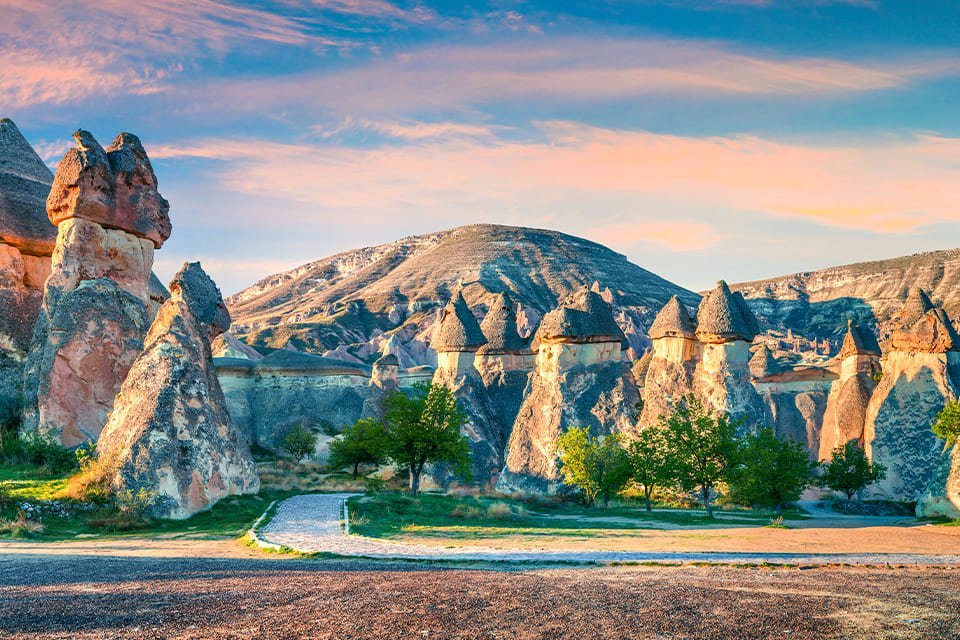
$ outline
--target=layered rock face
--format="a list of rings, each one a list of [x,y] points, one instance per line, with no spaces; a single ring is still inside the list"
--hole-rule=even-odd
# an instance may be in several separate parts
[[[41,306],[43,286],[48,274],[57,230],[48,220],[45,211],[45,202],[53,177],[49,170],[11,120],[4,118],[0,120],[0,310],[0,403],[19,404],[22,382],[23,362],[29,349],[34,324]]]
[[[533,372],[510,437],[506,463],[498,484],[498,491],[554,492],[559,489],[560,477],[555,446],[558,437],[573,426],[587,427],[596,434],[619,432],[634,434],[633,414],[640,396],[629,364],[622,361],[624,338],[609,307],[597,293],[583,288],[545,316],[535,336],[536,367]]]
[[[53,437],[65,446],[75,446],[87,440],[96,440],[112,408],[114,397],[141,347],[152,309],[163,295],[151,275],[154,252],[170,234],[169,206],[157,190],[157,181],[148,158],[138,138],[122,132],[105,151],[87,131],[74,133],[77,145],[61,159],[47,202],[48,216],[58,225],[50,275],[46,282],[42,305],[35,327],[24,376],[25,427]]]
[[[152,515],[180,520],[208,508],[225,496],[258,492],[259,484],[256,467],[245,439],[230,419],[212,360],[211,341],[229,327],[230,319],[217,287],[197,263],[186,263],[170,284],[171,297],[160,309],[144,341],[144,349],[133,364],[116,399],[114,409],[98,441],[98,455],[105,468],[111,471],[111,484],[117,491],[146,489],[157,493]]]
[[[916,517],[945,517],[953,519],[960,519],[960,443],[956,443],[950,450],[944,452],[930,482],[918,501],[916,509]]]
[[[897,318],[897,327],[889,341],[890,351],[882,361],[882,376],[867,406],[864,433],[866,450],[871,459],[888,467],[887,478],[871,489],[872,494],[881,497],[905,500],[918,500],[939,466],[943,444],[931,432],[930,425],[937,413],[950,401],[957,398],[960,381],[956,377],[960,369],[960,339],[943,310],[935,306],[923,291],[916,289]]]

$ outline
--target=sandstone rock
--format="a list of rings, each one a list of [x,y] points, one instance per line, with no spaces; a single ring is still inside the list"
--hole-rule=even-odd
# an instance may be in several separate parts
[[[47,218],[44,205],[53,177],[49,170],[20,132],[12,120],[0,117],[0,242],[11,245],[24,253],[40,256],[49,256],[53,249],[57,230]]]
[[[130,133],[120,133],[105,151],[88,131],[79,130],[73,134],[78,146],[69,150],[60,162],[54,182],[47,199],[47,210],[51,221],[56,224],[72,218],[81,218],[111,229],[119,229],[151,241],[158,249],[170,235],[169,204],[157,191],[157,181],[148,157],[139,139]]]
[[[952,448],[944,452],[930,482],[918,501],[916,509],[917,518],[930,517],[945,517],[960,520],[960,443],[956,443]]]
[[[779,372],[781,368],[773,356],[769,348],[766,344],[762,344],[754,353],[749,362],[749,366],[751,374],[754,378],[764,378]]]
[[[158,517],[182,519],[208,508],[225,496],[258,492],[259,484],[256,468],[246,441],[230,419],[213,364],[210,342],[229,327],[230,319],[217,287],[197,263],[186,263],[170,284],[171,297],[161,308],[145,340],[144,348],[131,369],[114,404],[114,409],[98,443],[98,454],[105,467],[112,471],[111,482],[114,489],[137,491],[142,488],[156,492],[157,500],[151,512]]]

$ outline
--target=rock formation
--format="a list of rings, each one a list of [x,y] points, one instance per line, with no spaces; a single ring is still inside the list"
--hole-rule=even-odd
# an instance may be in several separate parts
[[[917,500],[924,491],[939,464],[943,445],[932,433],[930,426],[932,420],[945,404],[958,397],[960,365],[960,339],[943,310],[932,303],[928,295],[920,289],[914,289],[907,303],[896,318],[896,328],[888,342],[888,350],[882,362],[882,376],[867,406],[864,434],[866,450],[871,459],[888,467],[888,477],[870,490],[874,495],[891,499]]]
[[[225,496],[258,492],[259,486],[256,467],[245,439],[230,419],[212,361],[211,341],[229,327],[230,319],[217,287],[197,263],[186,263],[170,284],[171,298],[161,307],[145,339],[144,348],[129,371],[98,442],[98,456],[104,468],[110,471],[110,483],[117,491],[146,489],[156,494],[152,515],[181,520],[209,507]]]
[[[850,321],[840,352],[837,357],[840,363],[840,376],[831,387],[825,412],[818,453],[819,460],[829,460],[834,449],[849,442],[856,442],[860,447],[864,446],[864,431],[868,405],[881,373],[880,364],[881,350],[874,335],[867,329]]]
[[[763,423],[765,415],[763,402],[751,383],[750,362],[750,345],[758,332],[758,323],[740,293],[732,293],[725,281],[720,281],[715,289],[704,297],[698,309],[696,336],[701,345],[701,355],[696,367],[693,385],[705,404],[742,422],[745,429]]]
[[[53,176],[11,120],[3,118],[0,122],[0,310],[0,404],[19,411],[23,363],[30,345],[34,325],[41,306],[43,286],[48,274],[57,230],[47,219],[44,204]]]
[[[695,369],[701,353],[701,345],[695,337],[696,326],[681,300],[674,295],[656,317],[650,329],[652,348],[645,366],[634,371],[638,383],[643,385],[643,407],[640,418],[640,425],[645,427],[654,425],[670,413],[680,398],[694,391],[693,382]]]
[[[484,486],[493,486],[502,465],[506,441],[501,429],[497,424],[495,406],[490,397],[475,365],[477,350],[488,343],[479,325],[459,290],[444,309],[430,346],[436,351],[438,364],[433,380],[434,384],[443,385],[450,389],[469,418],[468,422],[463,428],[464,435],[469,439],[472,453],[474,481]]]
[[[960,441],[950,449],[943,452],[932,478],[917,503],[916,512],[917,517],[946,517],[960,521]]]
[[[61,159],[47,202],[48,216],[58,225],[56,244],[25,371],[25,427],[51,436],[66,446],[75,446],[87,440],[96,440],[112,408],[115,395],[141,347],[149,322],[150,310],[162,295],[152,283],[153,253],[170,234],[169,204],[160,196],[152,166],[138,138],[122,132],[105,151],[87,131],[75,132],[76,146]]]
[[[557,438],[573,426],[588,427],[595,434],[622,432],[632,435],[635,431],[634,414],[639,395],[629,364],[621,360],[626,339],[613,317],[610,306],[596,293],[585,288],[565,299],[558,308],[546,314],[535,335],[533,346],[536,356],[536,364],[510,437],[506,463],[498,484],[500,491],[554,492],[559,488],[560,477],[555,447]]]

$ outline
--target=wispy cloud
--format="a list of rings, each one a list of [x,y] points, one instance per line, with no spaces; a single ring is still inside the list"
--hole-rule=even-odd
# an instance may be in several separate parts
[[[439,141],[410,146],[360,149],[339,146],[212,139],[150,149],[157,158],[200,158],[220,160],[214,172],[224,189],[310,205],[323,215],[335,215],[372,224],[405,216],[440,227],[459,221],[546,218],[594,231],[598,238],[620,245],[643,240],[678,250],[704,248],[721,236],[714,229],[736,224],[737,216],[760,215],[799,219],[823,225],[882,234],[914,231],[936,223],[956,220],[956,202],[960,200],[960,169],[951,150],[957,139],[932,136],[855,140],[842,144],[800,144],[751,136],[690,137],[599,128],[571,122],[542,122],[544,142],[477,141],[473,140]]]

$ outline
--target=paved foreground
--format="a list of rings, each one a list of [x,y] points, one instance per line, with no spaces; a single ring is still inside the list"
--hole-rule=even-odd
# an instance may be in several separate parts
[[[353,494],[312,494],[292,497],[282,502],[272,520],[260,531],[263,541],[305,552],[326,552],[344,556],[386,559],[476,561],[595,563],[634,562],[679,562],[768,563],[803,565],[851,564],[856,565],[931,565],[960,566],[960,555],[903,553],[818,553],[726,552],[654,552],[582,550],[509,550],[479,546],[461,547],[447,547],[407,544],[346,534],[344,525],[345,501]]]
[[[447,569],[352,560],[259,559],[246,557],[176,558],[59,555],[23,552],[7,553],[0,544],[0,637],[7,639],[143,639],[418,638],[495,639],[582,638],[793,639],[960,638],[960,570],[952,568],[751,568],[695,566],[551,568],[531,570]]]

